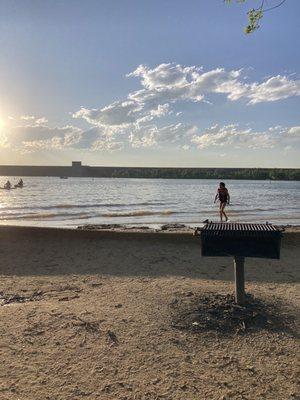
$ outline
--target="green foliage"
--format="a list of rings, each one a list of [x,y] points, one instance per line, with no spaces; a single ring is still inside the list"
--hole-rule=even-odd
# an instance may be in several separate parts
[[[262,0],[260,7],[256,9],[252,9],[247,12],[248,18],[248,24],[244,29],[245,34],[249,34],[252,33],[260,27],[259,22],[264,15],[265,12],[270,11],[281,6],[287,0],[283,0],[275,5],[275,6],[265,9],[264,10],[264,6],[265,0]],[[238,3],[245,3],[246,0],[234,0]],[[232,0],[224,0],[224,2],[228,4],[232,2]]]
[[[263,16],[263,11],[259,9],[260,10],[251,9],[253,10],[248,11],[247,15],[248,15],[249,24],[246,26],[244,30],[246,34],[249,34],[253,32],[259,28],[259,21]]]

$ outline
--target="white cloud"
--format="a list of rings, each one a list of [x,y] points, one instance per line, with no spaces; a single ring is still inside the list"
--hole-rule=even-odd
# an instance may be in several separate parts
[[[223,126],[215,125],[207,129],[200,135],[194,135],[190,141],[199,149],[204,149],[214,147],[226,147],[238,149],[242,149],[244,148],[256,150],[261,149],[267,149],[272,148],[277,145],[286,145],[290,138],[290,132],[300,133],[296,130],[300,127],[285,128],[279,127],[272,127],[264,131],[254,131],[250,128],[245,129],[240,128],[238,124],[232,124]]]
[[[23,115],[19,117],[20,122],[21,121],[25,121],[29,123],[31,124],[29,125],[44,125],[49,121],[44,117],[36,117],[32,115]],[[12,120],[16,120],[16,118],[14,117],[7,117]]]
[[[157,140],[159,143],[163,143],[167,145],[175,143],[179,144],[183,144],[190,140],[192,136],[196,134],[199,129],[194,125],[185,124],[181,123],[160,127],[157,132]]]
[[[190,67],[186,67],[169,63],[164,63],[159,65],[153,69],[151,69],[144,65],[140,65],[136,70],[126,76],[129,77],[141,77],[141,81],[142,85],[148,89],[156,89],[170,87],[168,88],[173,88],[176,86],[182,87],[190,83],[188,82],[193,79],[193,75],[200,72],[202,68]]]
[[[9,148],[10,145],[9,144],[7,136],[3,134],[0,134],[0,149],[3,148]]]
[[[192,136],[196,134],[197,130],[196,126],[187,124],[177,123],[178,124],[173,124],[159,127],[154,124],[135,129],[130,132],[129,139],[130,144],[134,147],[142,147],[165,146],[183,146],[187,144],[190,140]]]
[[[24,142],[32,141],[45,140],[52,139],[53,137],[68,138],[72,137],[70,136],[79,137],[81,133],[80,129],[74,126],[55,127],[43,126],[27,125],[25,126],[21,126],[13,127],[9,129],[8,134],[9,141],[12,145]]]
[[[38,125],[44,125],[49,122],[48,121],[45,117],[44,117],[40,117],[42,118],[38,118],[35,120],[35,124]]]
[[[110,126],[111,128],[118,127],[125,127],[133,123],[138,119],[140,114],[137,112],[141,111],[141,105],[134,101],[129,101],[121,101],[115,102],[101,109],[91,109],[81,108],[80,110],[73,114],[73,118],[83,118],[88,122],[93,125],[102,126]]]
[[[96,140],[92,145],[91,150],[96,151],[100,150],[103,151],[107,151],[111,152],[120,150],[123,148],[124,144],[123,142],[118,142],[106,140]]]
[[[17,126],[6,128],[2,136],[3,136],[2,141],[0,141],[0,147],[4,147],[3,142],[5,143],[5,147],[18,151],[26,150],[51,149],[49,148],[57,149],[72,146],[80,140],[82,133],[80,129],[73,126],[55,127],[32,125],[28,125],[24,126]]]
[[[130,132],[129,137],[129,142],[131,146],[135,148],[144,147],[152,147],[157,145],[156,137],[157,133],[157,126],[153,125],[149,125],[151,126],[146,126],[141,129],[135,129]]]
[[[93,126],[100,127],[106,136],[130,135],[130,142],[135,146],[152,146],[158,142],[158,137],[163,130],[154,121],[169,116],[174,118],[180,116],[181,112],[173,113],[172,107],[174,103],[189,102],[212,104],[207,98],[212,94],[224,94],[231,101],[242,99],[246,100],[248,104],[256,104],[261,102],[274,101],[287,98],[287,97],[300,95],[300,81],[283,76],[270,77],[261,83],[256,82],[246,83],[243,74],[243,70],[227,70],[219,68],[204,72],[202,67],[190,66],[184,66],[172,63],[163,63],[151,69],[147,66],[141,65],[126,76],[140,79],[141,89],[133,92],[128,93],[127,97],[123,100],[116,101],[104,107],[91,109],[83,107],[72,115],[73,117],[83,119]],[[244,131],[244,135],[231,132],[236,142],[239,137],[246,138],[248,132]],[[204,146],[205,138],[200,138],[198,146]],[[250,141],[255,136],[252,131]],[[148,125],[151,120],[151,129]],[[167,133],[163,137],[169,137]],[[166,131],[171,132],[170,128]]]
[[[120,150],[123,146],[123,142],[118,142],[110,136],[105,135],[101,129],[97,127],[92,128],[85,131],[77,127],[73,126],[55,127],[32,125],[28,125],[24,126],[17,126],[9,128],[5,133],[1,134],[0,139],[0,148],[8,148],[17,152],[23,153],[36,152],[42,150],[63,150],[68,148],[79,149],[83,149],[93,151],[103,150],[104,151],[111,151]]]
[[[243,147],[258,148],[265,147],[269,147],[273,144],[272,140],[269,136],[254,132],[250,129],[240,129],[237,124],[232,124],[221,127],[217,125],[211,127],[204,131],[202,135],[194,135],[191,141],[195,144],[197,148],[201,149],[218,146],[222,147],[229,146],[237,148]]]
[[[232,124],[223,126],[215,125],[201,132],[196,125],[179,123],[159,126],[151,122],[150,124],[135,124],[113,135],[107,133],[106,129],[96,126],[84,131],[74,126],[55,127],[31,125],[12,127],[0,135],[0,148],[6,148],[20,152],[33,152],[44,150],[84,149],[91,151],[117,151],[123,149],[126,145],[134,148],[153,147],[181,148],[186,151],[195,147],[201,150],[211,148],[221,147],[228,149],[269,149],[276,146],[280,146],[285,151],[299,145],[300,130],[299,126],[288,127],[274,126],[262,131],[256,131],[249,127],[244,128],[236,124]]]
[[[246,97],[250,99],[250,104],[254,104],[262,102],[271,102],[279,100],[288,98],[294,96],[300,96],[300,80],[291,80],[285,76],[278,75],[270,78],[267,81],[260,84],[254,83],[250,85],[246,85],[247,87]]]
[[[172,64],[161,64],[153,69],[148,68],[147,66],[141,65],[134,71],[127,76],[140,78],[143,89],[128,95],[128,97],[140,102],[146,101],[159,102],[161,98],[163,102],[173,102],[181,100],[196,101],[194,102],[204,101],[204,96],[214,93],[220,93],[227,94],[228,99],[234,101],[244,98],[251,104],[281,100],[290,97],[300,95],[300,80],[293,80],[285,76],[278,75],[270,78],[261,83],[255,82],[245,84],[242,70],[235,70],[227,71],[223,68],[217,68],[203,73],[203,69],[195,66],[188,67]]]
[[[27,152],[30,151],[37,151],[43,149],[62,149],[65,147],[63,138],[56,136],[55,136],[50,139],[38,140],[23,141],[22,144],[23,145],[21,151],[24,150]]]
[[[180,107],[183,103],[195,103],[200,107],[206,107],[205,103],[211,104],[209,97],[220,95],[232,102],[242,100],[252,105],[264,102],[271,102],[300,95],[300,81],[294,77],[277,75],[266,78],[261,82],[250,82],[246,78],[243,70],[227,70],[223,68],[216,68],[205,72],[202,67],[181,65],[172,63],[164,63],[151,68],[142,64],[127,76],[133,78],[139,78],[141,87],[137,90],[129,93],[125,98],[99,108],[82,108],[72,114],[74,119],[83,119],[90,125],[90,129],[84,130],[74,126],[50,127],[46,118],[27,115],[12,119],[13,123],[21,125],[12,127],[0,138],[0,147],[9,147],[16,150],[37,151],[41,149],[52,149],[61,150],[65,148],[88,149],[92,151],[110,151],[121,150],[124,146],[141,147],[158,147],[162,146],[177,147],[187,150],[192,147],[202,149],[213,147],[228,147],[253,149],[270,148],[280,144],[287,146],[299,140],[300,126],[288,127],[275,126],[262,131],[257,131],[234,124],[222,126],[217,125],[200,132],[196,125],[179,122],[181,114]],[[172,110],[176,102],[176,112]]]
[[[35,120],[35,117],[31,115],[22,115],[21,117],[20,115],[20,120],[31,121]]]
[[[286,132],[286,136],[292,138],[300,138],[300,126],[297,126],[289,128]]]

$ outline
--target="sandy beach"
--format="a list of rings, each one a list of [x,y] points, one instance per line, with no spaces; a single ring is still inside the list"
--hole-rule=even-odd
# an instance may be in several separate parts
[[[179,328],[177,323],[184,310],[189,310],[204,296],[226,295],[234,292],[232,258],[201,258],[200,237],[192,236],[191,232],[122,232],[10,227],[0,226],[0,400],[75,400],[80,399],[143,400],[149,399],[190,400],[265,399],[292,400],[299,399],[298,364],[297,364],[300,293],[299,288],[300,231],[296,229],[287,230],[283,236],[281,260],[246,259],[246,291],[269,307],[270,319],[264,327],[256,326],[228,332]]]

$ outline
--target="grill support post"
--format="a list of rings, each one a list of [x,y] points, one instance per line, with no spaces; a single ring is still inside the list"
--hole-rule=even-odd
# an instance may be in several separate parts
[[[244,268],[244,264],[245,258],[240,256],[234,256],[234,264],[235,284],[235,300],[238,305],[243,305],[245,300],[245,285]]]

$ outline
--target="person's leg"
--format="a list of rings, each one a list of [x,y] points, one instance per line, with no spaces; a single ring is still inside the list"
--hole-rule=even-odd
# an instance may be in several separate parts
[[[226,203],[223,203],[222,206],[222,214],[224,215],[225,219],[226,222],[228,219],[228,218],[224,210],[226,205]]]
[[[220,202],[219,208],[220,218],[221,223],[223,220],[223,216],[222,203]]]

